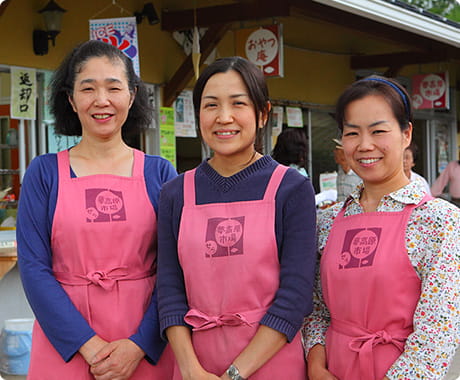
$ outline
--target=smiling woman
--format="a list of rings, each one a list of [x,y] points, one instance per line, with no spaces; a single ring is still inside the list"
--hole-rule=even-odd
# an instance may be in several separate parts
[[[52,380],[76,378],[83,380],[117,379],[121,380],[168,379],[172,378],[173,362],[172,351],[162,342],[159,333],[155,288],[156,250],[156,212],[160,187],[175,176],[175,170],[169,162],[159,157],[149,156],[127,145],[123,138],[123,132],[137,131],[149,124],[151,115],[147,93],[143,84],[135,74],[130,59],[113,46],[99,41],[88,41],[76,47],[55,71],[50,102],[56,121],[56,131],[61,134],[82,136],[80,142],[70,149],[58,153],[40,156],[32,161],[24,178],[19,205],[17,232],[19,266],[26,295],[37,318],[33,333],[31,358],[28,380]]]
[[[321,260],[319,280],[316,285],[317,303],[314,313],[305,321],[303,332],[310,379],[357,379],[378,380],[391,378],[422,379],[443,379],[456,348],[459,322],[458,308],[460,296],[456,290],[460,285],[460,249],[459,245],[460,217],[459,210],[445,201],[432,198],[420,181],[410,182],[403,169],[403,155],[411,140],[412,130],[412,113],[410,99],[405,89],[393,79],[373,76],[354,83],[340,96],[336,106],[336,119],[340,129],[345,156],[352,169],[362,178],[363,185],[346,199],[321,213],[318,223],[318,247]]]
[[[175,353],[178,367],[174,379],[240,379],[263,380],[270,378],[305,380],[306,371],[299,331],[304,316],[311,312],[311,296],[315,265],[314,234],[316,215],[313,189],[309,180],[294,169],[280,165],[269,156],[263,156],[256,148],[259,137],[267,121],[270,107],[265,79],[260,69],[245,59],[238,57],[227,57],[214,62],[203,71],[194,88],[193,99],[202,138],[213,150],[213,155],[197,167],[165,185],[161,194],[159,217],[159,255],[158,278],[161,331],[168,339]]]

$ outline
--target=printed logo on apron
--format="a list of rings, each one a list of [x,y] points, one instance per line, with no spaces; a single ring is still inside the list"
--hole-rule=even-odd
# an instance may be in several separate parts
[[[342,252],[339,256],[339,269],[359,268],[372,266],[376,251],[380,238],[382,228],[361,228],[357,229],[353,229],[346,231],[343,245]]]
[[[95,222],[105,222],[126,221],[126,216],[122,192],[109,189],[91,188],[93,189],[86,189],[86,220],[88,223]]]
[[[227,218],[209,218],[207,224],[205,250],[205,257],[217,257],[237,255],[243,255],[243,237],[245,216],[239,216],[241,217]]]

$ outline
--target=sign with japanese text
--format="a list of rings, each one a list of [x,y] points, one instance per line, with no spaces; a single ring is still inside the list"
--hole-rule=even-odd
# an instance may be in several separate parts
[[[100,40],[116,47],[124,53],[132,60],[136,74],[140,77],[139,57],[139,53],[137,37],[136,17],[126,17],[125,18],[99,19],[89,20],[90,26],[90,40]]]
[[[303,118],[302,109],[299,107],[286,107],[287,125],[289,127],[298,127],[302,128],[304,126],[303,122]]]
[[[18,67],[11,67],[11,98],[10,113],[12,119],[17,119],[36,120],[36,95],[37,91],[36,70],[34,69]]]
[[[448,72],[443,72],[441,73],[436,73],[417,75],[412,77],[412,101],[415,109],[449,109],[449,83]]]
[[[188,90],[183,90],[177,98],[174,103],[175,119],[175,135],[179,137],[197,137],[195,122],[194,108],[193,107],[192,91]]]
[[[284,73],[283,39],[282,28],[282,24],[272,24],[274,25],[263,26],[255,28],[240,29],[235,32],[237,55],[244,57],[258,66],[262,68],[265,76],[276,77],[283,77]]]
[[[172,163],[174,167],[177,167],[176,158],[176,148],[174,124],[174,108],[170,107],[160,107],[160,155],[168,160]]]

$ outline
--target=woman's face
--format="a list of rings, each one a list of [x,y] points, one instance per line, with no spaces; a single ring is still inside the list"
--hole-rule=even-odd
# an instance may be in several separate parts
[[[364,183],[383,184],[387,182],[398,184],[407,180],[403,171],[403,154],[405,149],[411,141],[412,125],[405,131],[401,131],[399,124],[390,106],[381,95],[370,95],[352,102],[346,107],[342,141],[345,155],[354,172],[362,178]]]
[[[108,138],[112,136],[121,134],[121,128],[128,116],[129,109],[135,97],[130,92],[124,66],[121,60],[111,60],[106,57],[95,57],[89,59],[83,66],[81,71],[76,76],[72,96],[69,96],[69,100],[75,112],[77,113],[82,125],[82,137],[89,136],[103,138]]]
[[[246,161],[250,158],[254,151],[254,143],[256,135],[257,122],[256,122],[254,106],[249,96],[246,86],[241,77],[236,71],[231,70],[224,73],[218,73],[209,78],[203,90],[200,107],[200,130],[203,139],[214,152],[214,158],[219,156],[233,159]]]

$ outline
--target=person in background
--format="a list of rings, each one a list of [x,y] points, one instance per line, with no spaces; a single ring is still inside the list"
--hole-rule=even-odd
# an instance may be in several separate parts
[[[333,139],[333,142],[336,144],[334,150],[334,159],[338,166],[337,171],[336,187],[337,191],[337,202],[343,202],[361,182],[361,178],[359,178],[351,168],[345,157],[341,141],[337,139]]]
[[[159,211],[159,252],[158,287],[161,330],[171,344],[178,366],[174,379],[265,380],[271,378],[297,380],[305,380],[306,370],[299,330],[304,318],[311,310],[316,256],[315,251],[315,232],[316,214],[313,189],[310,180],[293,169],[279,164],[269,156],[264,156],[256,150],[269,116],[270,106],[267,87],[263,73],[256,65],[241,57],[228,57],[217,60],[204,69],[194,87],[193,102],[202,138],[213,152],[212,157],[204,161],[196,168],[167,183],[161,191]]]
[[[345,157],[364,183],[344,202],[338,203],[322,212],[318,221],[318,247],[321,259],[319,276],[315,291],[315,311],[306,319],[303,330],[304,346],[307,354],[309,380],[350,380],[443,379],[459,342],[460,266],[460,213],[458,208],[443,200],[431,197],[419,181],[410,182],[403,170],[403,155],[412,138],[412,110],[410,97],[404,87],[394,80],[378,76],[371,76],[353,83],[339,97],[336,107],[336,120],[340,129]]]
[[[403,166],[405,174],[409,179],[411,181],[417,180],[422,182],[428,195],[431,194],[430,187],[428,183],[425,178],[418,174],[413,171],[412,169],[415,165],[417,159],[418,153],[418,149],[415,143],[411,141],[411,144],[405,149],[403,157]]]
[[[288,127],[282,131],[280,135],[278,135],[276,143],[272,153],[272,158],[279,163],[294,168],[301,174],[308,177],[306,169],[308,154],[308,141],[302,128],[290,128]]]
[[[25,292],[36,318],[33,332],[29,380],[60,380],[67,379],[90,380],[120,380],[171,379],[174,363],[172,351],[167,348],[160,336],[156,297],[154,293],[156,270],[156,212],[161,185],[176,176],[175,169],[168,161],[157,156],[149,156],[128,146],[122,136],[138,132],[150,124],[152,114],[145,86],[135,74],[131,60],[114,46],[98,41],[88,41],[74,48],[55,72],[51,88],[51,108],[56,120],[56,134],[81,136],[81,141],[70,149],[54,154],[46,154],[33,159],[25,174],[19,203],[17,233],[19,268]]]
[[[441,173],[432,185],[431,190],[433,196],[438,197],[442,195],[445,188],[448,184],[449,189],[450,201],[457,206],[460,207],[460,160],[450,161],[447,166]]]

